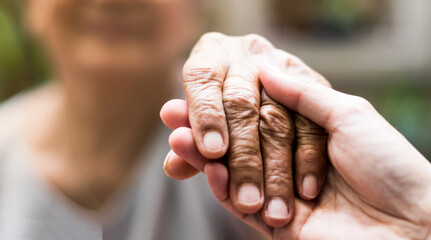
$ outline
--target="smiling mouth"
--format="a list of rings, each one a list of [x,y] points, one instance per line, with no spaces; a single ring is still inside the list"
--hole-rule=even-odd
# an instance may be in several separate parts
[[[149,39],[157,28],[156,19],[148,7],[134,2],[132,4],[127,1],[102,1],[95,3],[91,0],[88,5],[84,5],[80,10],[79,15],[78,22],[74,24],[77,28],[76,30],[82,34],[89,36],[108,43],[110,42],[133,41],[144,41]]]
[[[147,36],[150,30],[148,26],[143,26],[143,24],[130,23],[117,21],[107,20],[109,21],[97,21],[86,24],[85,28],[87,33],[98,37],[108,41],[113,41],[134,40],[141,40]]]

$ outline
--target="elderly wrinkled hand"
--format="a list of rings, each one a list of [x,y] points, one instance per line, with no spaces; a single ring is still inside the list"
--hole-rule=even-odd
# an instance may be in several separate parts
[[[234,206],[242,213],[250,214],[261,210],[266,223],[274,227],[280,227],[289,222],[294,214],[294,181],[298,193],[305,201],[316,198],[325,180],[326,172],[326,131],[299,114],[291,112],[271,99],[261,86],[258,75],[259,69],[263,63],[269,63],[286,73],[300,80],[317,82],[329,86],[327,81],[297,58],[281,50],[275,48],[265,39],[256,35],[237,37],[226,36],[219,33],[210,33],[204,35],[195,46],[183,69],[183,84],[187,101],[173,100],[164,105],[161,116],[166,125],[174,129],[170,137],[170,144],[173,151],[169,153],[165,166],[165,171],[169,176],[182,179],[190,177],[202,170],[206,162],[223,158],[229,168],[229,196]],[[187,159],[192,166],[182,160]],[[295,169],[293,172],[293,157]]]
[[[236,210],[228,196],[228,169],[222,164],[214,162],[205,164],[205,172],[213,194],[226,209],[243,221],[275,240],[294,239],[431,239],[431,164],[363,98],[342,93],[327,87],[307,81],[301,81],[268,65],[260,70],[259,76],[269,96],[286,107],[302,114],[328,131],[328,155],[331,163],[327,169],[327,179],[318,197],[313,202],[295,198],[295,214],[291,222],[282,228],[271,228],[262,220],[259,214],[244,214]]]

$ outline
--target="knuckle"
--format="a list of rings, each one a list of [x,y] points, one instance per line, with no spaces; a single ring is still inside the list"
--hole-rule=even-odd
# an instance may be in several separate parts
[[[330,82],[322,75],[311,68],[307,66],[310,72],[310,79],[315,82],[323,85],[327,87],[332,88],[332,86]]]
[[[312,166],[317,166],[316,163],[321,160],[319,159],[324,159],[323,156],[324,156],[321,150],[312,145],[303,145],[297,150],[299,151],[295,154],[297,155],[297,160],[301,161],[300,166],[305,166],[309,167]]]
[[[209,45],[221,43],[226,36],[224,34],[217,32],[209,32],[202,35],[201,36],[195,45],[192,50],[191,55],[197,54],[203,50]]]
[[[358,96],[348,96],[342,105],[337,109],[336,110],[336,116],[340,116],[347,117],[352,115],[370,113],[373,109],[373,107],[370,102],[363,98]]]
[[[296,134],[299,142],[300,141],[309,142],[308,140],[314,141],[322,139],[322,140],[326,140],[327,134],[324,128],[321,127],[305,117],[299,114],[295,114],[295,122]]]
[[[266,172],[265,180],[266,188],[273,189],[277,189],[281,187],[285,188],[290,186],[293,181],[292,175],[287,172],[287,169],[270,169],[272,170]]]
[[[209,32],[204,34],[203,34],[200,39],[200,41],[220,41],[227,36],[219,32]]]
[[[329,115],[326,122],[332,122],[332,128],[327,130],[330,132],[341,131],[345,126],[350,124],[352,121],[349,120],[352,118],[356,118],[359,116],[365,116],[370,114],[375,113],[375,110],[371,103],[365,99],[361,97],[350,95],[344,94],[343,99],[340,105],[334,108]]]
[[[260,149],[259,136],[257,132],[257,125],[247,121],[243,121],[243,127],[235,123],[228,122],[230,135],[230,139],[231,145],[229,150],[232,158],[236,158],[241,157],[241,155],[252,157],[260,157]]]
[[[268,52],[274,48],[273,46],[268,40],[261,36],[256,34],[250,34],[248,35],[247,35],[243,38],[245,43],[244,45],[247,50],[254,54],[261,54],[267,52]]]
[[[276,49],[275,52],[276,55],[281,56],[280,58],[283,59],[284,63],[284,67],[290,74],[294,74],[298,76],[302,76],[304,78],[308,79],[308,81],[313,82],[319,83],[325,86],[330,87],[331,87],[331,85],[327,79],[317,72],[315,71],[311,68],[298,57],[292,54],[291,54],[279,49]]]
[[[287,111],[284,111],[274,106],[267,105],[260,108],[260,116],[259,131],[263,137],[268,137],[273,139],[277,139],[284,142],[284,141],[289,140],[293,141],[294,133],[294,129],[293,124]]]
[[[193,114],[189,116],[196,119],[200,119],[202,122],[206,121],[208,122],[213,121],[218,119],[221,120],[225,119],[225,116],[223,111],[213,98],[205,98],[205,97],[190,103],[194,110]]]
[[[296,56],[284,50],[276,48],[274,48],[273,52],[273,56],[277,58],[280,62],[281,63],[280,66],[284,66],[286,68],[293,67],[297,67],[304,63]]]
[[[252,43],[265,45],[272,46],[272,44],[265,38],[257,34],[249,34],[244,37],[249,43]]]
[[[326,149],[327,138],[327,134],[322,132],[320,135],[316,133],[310,134],[304,133],[300,133],[296,132],[296,137],[297,145],[300,147],[312,147],[317,150],[319,149],[323,150]]]
[[[357,96],[353,96],[351,102],[352,107],[360,111],[368,111],[373,108],[370,102],[364,98]]]
[[[220,68],[214,67],[201,67],[191,66],[186,64],[184,67],[183,72],[183,81],[185,85],[192,84],[198,84],[205,85],[209,84],[212,85],[216,84],[216,85],[220,86],[224,80],[224,75]]]
[[[290,54],[284,52],[285,51],[279,50],[282,51],[285,56],[285,67],[290,68],[297,68],[303,66],[304,64],[297,56]]]
[[[321,84],[330,88],[332,88],[332,86],[330,82],[324,77],[318,73],[315,74],[317,74],[316,81]]]
[[[233,120],[242,121],[245,119],[258,119],[259,115],[259,106],[258,97],[250,91],[246,90],[240,91],[225,91],[223,98],[224,107],[228,116],[229,120]]]
[[[255,149],[247,147],[242,147],[237,149],[237,151],[229,153],[229,159],[228,157],[229,168],[233,171],[235,171],[245,173],[252,172],[250,173],[261,172],[263,171],[263,165],[261,159],[260,159],[258,151]]]

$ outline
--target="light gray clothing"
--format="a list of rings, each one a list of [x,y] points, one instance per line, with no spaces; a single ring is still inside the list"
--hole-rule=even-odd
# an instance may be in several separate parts
[[[24,116],[16,115],[12,122],[0,133],[0,240],[26,239],[43,240],[97,240],[101,239],[112,240],[195,240],[260,239],[260,235],[233,217],[216,202],[209,190],[206,180],[203,175],[194,178],[183,182],[174,181],[165,176],[162,169],[163,160],[169,149],[167,145],[169,130],[161,128],[160,133],[153,138],[153,144],[143,149],[142,160],[143,164],[137,169],[132,182],[112,204],[108,211],[102,216],[97,217],[72,202],[62,195],[43,178],[32,163],[28,145],[24,136],[24,121],[32,121]],[[13,112],[24,96],[18,96],[0,106],[0,116]]]

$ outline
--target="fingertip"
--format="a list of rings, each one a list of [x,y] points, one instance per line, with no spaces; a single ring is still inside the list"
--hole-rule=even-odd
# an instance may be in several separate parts
[[[170,177],[169,170],[168,172],[169,162],[173,151],[171,149],[166,156],[163,164],[163,169],[165,173],[168,177]]]
[[[169,137],[169,143],[173,151],[190,164],[199,170],[203,171],[205,165],[209,160],[202,155],[197,148],[194,141],[193,134],[191,129],[186,127],[181,127],[174,130]]]
[[[279,198],[274,198],[272,199],[271,199],[267,206],[265,211],[262,212],[264,221],[270,226],[275,228],[279,228],[284,226],[290,222],[293,217],[293,215],[294,207],[290,206],[290,208],[287,203],[283,199]]]
[[[226,153],[227,149],[227,145],[225,142],[223,135],[220,131],[216,130],[208,130],[203,133],[202,142],[202,146],[200,150],[202,154],[203,155],[208,158],[213,159],[217,159],[223,157]]]
[[[279,228],[283,227],[289,223],[290,221],[290,219],[280,218],[272,218],[267,216],[262,218],[264,219],[264,220],[267,225],[274,228]]]
[[[167,155],[164,162],[163,167],[164,173],[169,177],[178,180],[184,180],[192,177],[199,173],[199,170],[195,168],[189,164],[184,160],[177,155],[171,150]]]
[[[263,199],[263,195],[258,187],[254,184],[249,183],[245,183],[240,186],[238,190],[236,198],[234,201],[234,205],[240,212],[248,214],[256,213],[258,211],[262,208],[264,202]]]
[[[303,200],[309,201],[313,200],[318,197],[322,189],[326,176],[325,174],[313,173],[305,173],[307,174],[302,174],[297,176],[297,181],[296,179],[297,185],[297,191],[300,196]]]
[[[310,200],[315,198],[318,194],[318,183],[317,178],[314,174],[308,173],[302,178],[301,191],[301,192],[305,200]]]
[[[319,195],[325,181],[326,177],[327,164],[326,153],[316,149],[307,149],[306,145],[299,145],[295,158],[296,172],[296,185],[297,191],[302,199],[307,200],[313,200]]]
[[[170,134],[170,135],[168,140],[171,147],[174,151],[175,152],[179,153],[182,151],[178,151],[176,150],[185,149],[192,149],[193,145],[194,145],[193,134],[191,129],[186,127],[180,127],[176,129]]]
[[[174,99],[169,101],[164,104],[160,111],[160,117],[163,123],[170,128],[173,129],[180,127],[188,127],[190,126],[188,116],[188,108],[187,103],[185,100],[179,99]]]

